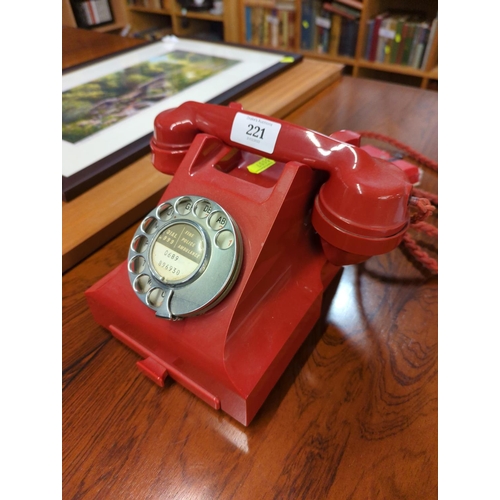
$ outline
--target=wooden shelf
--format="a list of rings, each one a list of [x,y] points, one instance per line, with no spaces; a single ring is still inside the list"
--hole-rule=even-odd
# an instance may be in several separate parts
[[[128,6],[128,10],[134,12],[140,12],[157,14],[162,15],[166,15],[170,16],[172,12],[168,9],[163,8],[163,9],[152,8],[148,7],[134,6]]]
[[[189,11],[183,12],[178,9],[174,10],[174,15],[187,18],[205,20],[213,22],[224,22],[223,15],[215,15],[208,12],[203,12]]]
[[[169,27],[175,36],[198,36],[204,32],[214,32],[226,42],[272,49],[277,48],[269,45],[248,43],[245,34],[245,8],[271,8],[276,6],[276,0],[224,0],[224,9],[222,15],[216,15],[203,11],[183,11],[176,0],[164,0],[162,9],[131,5],[125,0],[109,0],[115,17],[115,23],[94,28],[95,31],[108,32],[120,30],[129,25],[132,33],[159,27]],[[364,57],[363,49],[367,32],[367,22],[390,7],[404,9],[408,4],[402,0],[394,0],[389,3],[385,0],[363,0],[354,56],[350,57],[328,54],[324,54],[309,50],[302,50],[300,40],[302,8],[303,0],[292,0],[295,10],[295,19],[294,23],[295,39],[293,45],[286,47],[282,46],[277,49],[302,53],[308,57],[343,64],[354,77],[376,75],[383,78],[385,74],[389,80],[398,75],[423,88],[427,88],[428,82],[438,80],[438,50],[437,33],[431,46],[428,63],[425,69],[418,69],[410,66],[367,61]],[[437,15],[437,0],[422,0],[417,7],[427,13],[428,20]],[[70,5],[70,0],[63,0],[63,25],[77,27]],[[315,0],[320,4],[322,0]]]
[[[353,77],[364,76],[371,72],[377,72],[378,74],[399,75],[412,78],[412,82],[419,83],[420,87],[426,88],[429,80],[437,80],[437,59],[438,53],[437,30],[430,46],[428,61],[424,69],[400,64],[391,64],[369,61],[364,58],[364,50],[365,40],[368,34],[368,22],[376,16],[388,10],[404,10],[409,8],[405,0],[394,0],[390,2],[386,0],[363,0],[360,12],[359,25],[353,53],[354,57],[349,57],[333,54],[320,53],[315,50],[304,50],[300,40],[301,28],[303,21],[303,10],[304,0],[294,0],[289,2],[293,5],[295,13],[295,41],[287,49],[321,60],[328,60],[340,63],[351,68]],[[277,2],[272,0],[239,0],[239,13],[241,30],[239,42],[246,45],[252,45],[247,38],[245,30],[247,26],[246,9],[271,9],[277,7]],[[422,0],[416,7],[423,12],[429,22],[437,16],[437,0]],[[314,0],[313,4],[318,7],[313,10],[313,20],[326,15],[321,10],[322,0]],[[266,19],[266,12],[262,19]]]
[[[411,67],[402,65],[392,64],[387,64],[368,61],[361,59],[353,63],[362,68],[367,68],[382,71],[401,74],[409,75],[423,78],[429,76],[429,72]]]

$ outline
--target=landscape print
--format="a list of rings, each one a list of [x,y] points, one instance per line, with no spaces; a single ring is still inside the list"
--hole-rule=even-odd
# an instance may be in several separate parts
[[[220,72],[240,61],[183,51],[173,51],[73,88],[62,93],[62,140],[75,144],[88,137],[167,98],[172,96],[194,84]]]

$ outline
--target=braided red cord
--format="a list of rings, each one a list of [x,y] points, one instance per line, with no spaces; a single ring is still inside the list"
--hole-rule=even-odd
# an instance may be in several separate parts
[[[428,234],[429,236],[436,237],[438,236],[438,229],[434,226],[425,222],[419,222],[412,224],[412,228]]]
[[[437,172],[438,167],[436,162],[419,153],[405,144],[398,141],[397,140],[379,133],[368,131],[356,132],[362,137],[371,138],[379,140],[390,144],[394,146],[398,149],[405,152],[407,156],[413,159],[419,163]]]
[[[423,220],[432,214],[435,210],[435,208],[427,198],[420,198],[412,196],[409,201],[410,205],[414,206],[418,210],[417,214],[413,215],[410,220],[412,224],[418,223],[418,222]]]
[[[437,274],[438,272],[438,264],[437,260],[430,257],[428,253],[423,250],[407,232],[403,237],[402,242],[407,250],[420,262],[431,271]]]
[[[424,233],[432,237],[437,238],[438,234],[438,228],[423,221],[433,213],[438,204],[438,195],[413,187],[413,195],[410,199],[410,204],[417,209],[417,213],[410,218],[410,228]],[[438,166],[436,162],[419,153],[405,144],[383,134],[367,131],[357,132],[361,137],[370,138],[390,144],[403,152],[409,157],[418,163],[437,172]],[[404,236],[401,244],[420,262],[433,273],[438,274],[438,262],[425,251],[416,242],[407,232]]]
[[[421,197],[427,198],[433,205],[437,206],[438,204],[438,197],[436,194],[425,191],[420,189],[414,186],[413,191],[414,195]]]

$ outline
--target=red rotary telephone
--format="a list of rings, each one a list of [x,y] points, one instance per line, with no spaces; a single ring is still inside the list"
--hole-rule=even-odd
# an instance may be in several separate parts
[[[137,366],[161,387],[168,375],[214,408],[222,410],[247,426],[320,316],[322,296],[341,266],[358,263],[396,248],[409,228],[412,184],[401,169],[387,161],[373,157],[359,146],[359,135],[345,130],[327,136],[290,123],[243,110],[237,102],[226,106],[188,102],[157,115],[151,146],[154,167],[174,176],[159,203],[141,222],[132,240],[127,260],[85,292],[95,320],[142,357]]]

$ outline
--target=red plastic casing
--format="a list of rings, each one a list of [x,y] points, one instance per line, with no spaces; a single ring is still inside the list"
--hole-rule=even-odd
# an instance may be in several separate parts
[[[164,112],[155,119],[155,134],[151,142],[153,163],[158,170],[175,175],[159,202],[182,195],[204,196],[219,203],[238,224],[243,238],[243,264],[235,285],[223,301],[205,314],[173,322],[160,318],[137,298],[129,282],[126,261],[85,292],[95,320],[143,358],[138,367],[161,387],[169,375],[214,408],[220,409],[247,426],[320,316],[323,293],[342,265],[350,264],[393,249],[400,241],[409,224],[408,203],[412,185],[401,170],[387,162],[373,158],[359,147],[359,136],[345,130],[329,137],[289,123],[242,110],[236,103],[227,107],[190,102]],[[231,141],[231,131],[235,116],[239,112],[280,123],[281,127],[272,154]],[[277,163],[260,174],[251,174],[246,167],[263,156],[273,159]]]

